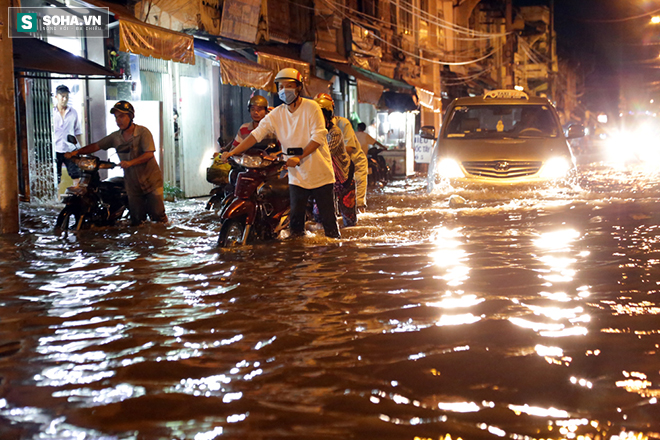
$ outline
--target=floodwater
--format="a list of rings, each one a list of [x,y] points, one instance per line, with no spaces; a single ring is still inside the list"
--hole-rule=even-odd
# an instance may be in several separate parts
[[[303,240],[275,242],[228,250],[215,248],[219,226],[214,214],[204,211],[204,199],[167,204],[172,225],[91,230],[63,237],[51,233],[58,206],[23,206],[21,235],[0,238],[0,439],[411,439],[643,439],[660,437],[660,335],[660,174],[635,167],[615,169],[602,165],[582,166],[579,181],[574,187],[496,191],[446,189],[428,196],[423,179],[400,180],[370,194],[370,211],[359,218],[360,226],[343,231],[343,240],[329,240],[314,232]]]

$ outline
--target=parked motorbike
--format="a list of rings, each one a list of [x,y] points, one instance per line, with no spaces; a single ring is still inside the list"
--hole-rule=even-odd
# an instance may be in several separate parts
[[[280,159],[276,159],[261,150],[251,150],[238,157],[234,156],[229,160],[246,169],[237,175],[233,196],[221,213],[222,223],[217,246],[224,247],[235,246],[277,238],[279,232],[288,227],[289,219],[290,203],[287,176],[281,177],[286,169],[286,162]]]
[[[62,200],[65,206],[59,214],[55,224],[55,230],[62,231],[87,229],[93,226],[110,226],[123,217],[128,208],[128,200],[123,177],[115,177],[105,180],[100,180],[99,169],[111,169],[119,165],[109,161],[105,161],[95,156],[89,155],[73,156],[71,160],[80,168],[82,175],[78,184],[67,188]]]
[[[368,150],[368,159],[369,175],[368,182],[370,186],[375,185],[384,186],[391,178],[391,171],[384,158],[379,154],[385,150],[375,147],[373,147]]]

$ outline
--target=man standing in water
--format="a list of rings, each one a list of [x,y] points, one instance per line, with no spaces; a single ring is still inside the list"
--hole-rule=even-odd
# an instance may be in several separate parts
[[[150,217],[152,221],[164,223],[168,221],[164,206],[164,195],[163,176],[154,155],[156,150],[151,132],[146,127],[137,125],[133,121],[135,114],[132,104],[126,101],[118,101],[109,112],[114,115],[119,130],[98,141],[73,152],[67,153],[67,157],[80,154],[90,154],[103,149],[115,148],[121,160],[120,165],[124,170],[125,184],[129,202],[129,210],[132,225],[138,225]]]
[[[287,166],[289,170],[289,188],[291,203],[290,231],[292,237],[304,235],[305,218],[308,199],[312,197],[316,200],[325,235],[334,238],[340,237],[334,209],[333,187],[335,180],[331,156],[327,143],[325,121],[320,107],[316,102],[301,97],[302,87],[302,76],[296,69],[286,68],[279,71],[274,81],[278,87],[278,95],[285,105],[281,105],[272,110],[240,144],[230,151],[222,153],[222,160],[226,161],[229,157],[241,154],[271,133],[276,135],[287,158]]]
[[[76,146],[67,140],[68,135],[73,135],[77,138],[79,145],[82,145],[81,130],[76,110],[68,105],[70,93],[69,88],[65,85],[59,85],[56,89],[56,99],[57,103],[53,110],[53,139],[56,156],[56,165],[58,181],[58,186],[61,182],[62,170],[62,166],[65,165],[69,175],[73,180],[74,186],[78,183],[81,173],[78,167],[70,159],[65,157],[65,154],[74,150]]]

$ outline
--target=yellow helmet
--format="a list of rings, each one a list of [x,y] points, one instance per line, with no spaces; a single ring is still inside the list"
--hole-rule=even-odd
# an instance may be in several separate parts
[[[318,93],[315,97],[314,99],[318,102],[318,100],[322,98],[328,100],[332,105],[332,110],[334,110],[334,100],[330,94],[326,93]]]
[[[334,103],[331,98],[329,99],[325,96],[321,96],[327,94],[320,94],[315,97],[314,101],[318,103],[321,108],[321,109],[329,111],[332,113],[334,110]]]

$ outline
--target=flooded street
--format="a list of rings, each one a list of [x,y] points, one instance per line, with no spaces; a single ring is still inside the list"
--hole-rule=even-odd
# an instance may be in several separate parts
[[[634,167],[616,170],[602,165],[583,166],[575,187],[507,191],[449,190],[427,194],[424,179],[398,181],[370,194],[370,211],[359,216],[359,226],[343,231],[343,240],[325,239],[319,231],[301,240],[275,242],[228,250],[215,248],[220,225],[215,214],[204,210],[205,199],[166,204],[172,225],[100,229],[60,237],[51,231],[60,205],[22,206],[22,234],[0,238],[0,439],[411,439],[643,439],[660,437],[660,335],[660,174]]]

